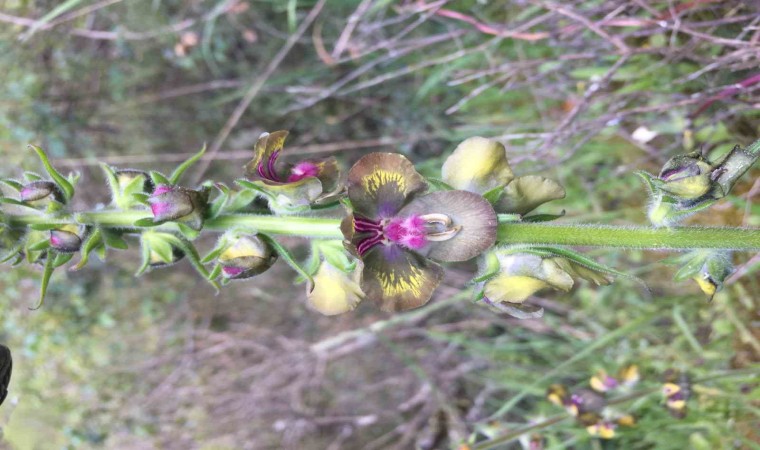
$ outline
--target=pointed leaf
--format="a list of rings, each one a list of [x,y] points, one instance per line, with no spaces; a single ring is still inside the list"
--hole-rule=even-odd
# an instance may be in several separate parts
[[[214,287],[217,293],[219,292],[220,288],[219,284],[215,281],[209,278],[209,273],[200,261],[200,257],[195,247],[189,242],[174,236],[169,236],[165,239],[170,243],[184,252],[186,257],[196,271]]]
[[[57,268],[67,263],[73,258],[74,254],[75,253],[57,253],[54,260],[54,265],[53,263],[54,268]]]
[[[311,292],[314,287],[314,283],[313,279],[295,260],[289,251],[276,241],[267,235],[259,234],[260,237],[272,246],[272,247],[285,262],[302,277],[307,281],[307,292]]]
[[[31,310],[36,310],[40,308],[44,303],[44,299],[46,294],[50,279],[54,270],[54,254],[52,251],[48,251],[47,254],[42,276],[41,283],[39,300],[38,304],[34,307],[28,308]]]
[[[43,177],[36,173],[27,171],[23,173],[23,175],[24,179],[30,182],[38,181],[43,180]]]
[[[159,172],[155,171],[150,171],[149,174],[155,186],[157,186],[161,184],[164,185],[170,185],[172,184],[164,175]]]
[[[178,166],[173,172],[169,178],[170,184],[174,185],[178,183],[179,180],[183,173],[201,158],[204,154],[206,150],[206,145],[205,143],[200,151]]]
[[[128,249],[128,245],[119,232],[107,229],[100,229],[103,241],[107,247],[122,250]]]
[[[195,240],[200,234],[200,230],[197,230],[183,223],[179,222],[178,221],[177,226],[180,232],[190,241]]]
[[[53,179],[63,192],[64,196],[68,203],[74,195],[74,186],[52,166],[45,152],[40,148],[31,144],[29,147],[36,152],[49,176]]]
[[[15,190],[20,192],[23,188],[23,184],[17,181],[10,179],[0,179],[0,183],[4,184],[9,187]]]
[[[82,244],[80,251],[81,253],[81,258],[79,262],[74,266],[70,270],[74,271],[79,270],[84,267],[87,263],[89,259],[89,254],[102,244],[102,234],[99,228],[95,228],[91,233],[89,233]]]
[[[133,223],[134,226],[139,227],[155,227],[160,225],[164,222],[160,222],[154,221],[154,219],[150,217],[144,217],[146,218],[139,219]]]

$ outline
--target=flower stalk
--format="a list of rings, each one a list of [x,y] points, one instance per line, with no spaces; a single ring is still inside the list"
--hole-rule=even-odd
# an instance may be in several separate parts
[[[513,245],[544,245],[577,246],[663,250],[682,250],[702,248],[753,251],[760,250],[760,229],[746,228],[702,227],[653,228],[643,227],[615,226],[596,224],[551,224],[518,222],[500,219],[498,229],[498,243]],[[229,214],[210,219],[204,225],[205,230],[224,231],[236,227],[252,228],[266,234],[286,236],[297,236],[321,239],[339,239],[343,236],[340,230],[340,219],[291,216],[285,217],[251,214]],[[149,216],[145,211],[97,211],[79,213],[51,218],[41,215],[31,214],[6,216],[6,221],[10,226],[21,227],[31,225],[62,225],[75,224],[139,230],[133,223]],[[169,223],[152,228],[163,229],[173,229],[173,224]]]

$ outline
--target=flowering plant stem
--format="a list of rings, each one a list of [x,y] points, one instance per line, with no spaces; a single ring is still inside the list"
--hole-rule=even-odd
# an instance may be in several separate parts
[[[743,228],[691,227],[661,228],[598,225],[594,224],[552,224],[519,222],[501,219],[498,230],[498,241],[503,244],[516,245],[524,244],[537,245],[554,245],[675,250],[702,248],[742,250],[760,250],[760,229]],[[237,227],[253,229],[266,234],[297,236],[328,239],[341,239],[343,236],[339,228],[340,218],[281,217],[251,214],[233,214],[220,216],[206,221],[204,226],[206,230],[223,231]],[[79,213],[52,218],[42,215],[10,215],[5,218],[12,225],[54,225],[77,224],[114,228],[141,228],[134,225],[137,220],[147,217],[150,213],[143,211],[98,211]],[[176,225],[168,223],[156,228],[173,229]]]

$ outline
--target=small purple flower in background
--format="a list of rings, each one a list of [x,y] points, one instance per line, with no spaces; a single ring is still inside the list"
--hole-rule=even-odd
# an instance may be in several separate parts
[[[412,309],[424,305],[430,298],[443,277],[443,268],[433,261],[465,261],[478,255],[493,245],[496,239],[497,217],[489,203],[479,195],[464,191],[443,191],[419,195],[427,189],[427,183],[414,168],[411,162],[401,155],[389,153],[373,153],[361,158],[348,173],[348,194],[353,211],[343,222],[341,228],[346,239],[347,247],[358,255],[364,263],[361,285],[362,291],[385,311],[396,311]]]
[[[195,230],[201,230],[208,199],[208,191],[196,191],[178,186],[162,185],[156,186],[148,200],[155,221],[159,222],[170,221],[176,221],[184,224]]]
[[[269,193],[269,201],[272,208],[278,210],[287,210],[306,206],[322,200],[338,189],[339,172],[336,159],[332,157],[322,159],[308,160],[301,161],[295,164],[280,164],[279,160],[288,132],[281,130],[270,133],[263,133],[256,142],[253,159],[245,166],[247,179],[259,188]]]
[[[664,375],[665,382],[662,388],[662,393],[665,398],[665,406],[673,417],[680,419],[685,418],[687,413],[687,402],[691,394],[691,382],[687,374],[670,369]]]

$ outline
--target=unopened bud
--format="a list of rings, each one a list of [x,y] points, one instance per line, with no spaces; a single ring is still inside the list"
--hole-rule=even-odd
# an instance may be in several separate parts
[[[160,222],[167,221],[178,221],[184,223],[192,228],[196,230],[200,230],[203,222],[203,214],[205,210],[207,201],[207,193],[197,191],[176,186],[164,185],[158,185],[148,199],[155,220]]]
[[[54,200],[61,203],[65,202],[63,194],[59,187],[53,182],[40,180],[42,181],[34,181],[23,186],[20,192],[20,197],[22,201],[32,203],[41,203],[39,202]]]
[[[153,181],[147,173],[143,171],[132,169],[123,169],[115,171],[115,174],[121,193],[138,178],[142,179],[142,185],[140,191],[148,194],[152,193],[155,187]]]
[[[51,247],[59,252],[66,253],[72,253],[78,251],[80,248],[82,243],[82,239],[80,235],[80,227],[74,225],[70,225],[57,229],[51,230],[49,242]]]
[[[267,270],[274,264],[277,259],[277,254],[272,250],[271,246],[259,237],[255,236],[241,236],[236,238],[218,257],[218,261],[222,269],[222,274],[225,278],[232,279],[242,279],[251,277],[262,273]]]
[[[672,158],[666,163],[659,175],[659,179],[663,181],[660,187],[663,191],[680,199],[689,200],[696,199],[705,195],[711,190],[713,182],[711,178],[712,167],[708,161],[699,153],[696,152],[685,155],[679,155]]]

